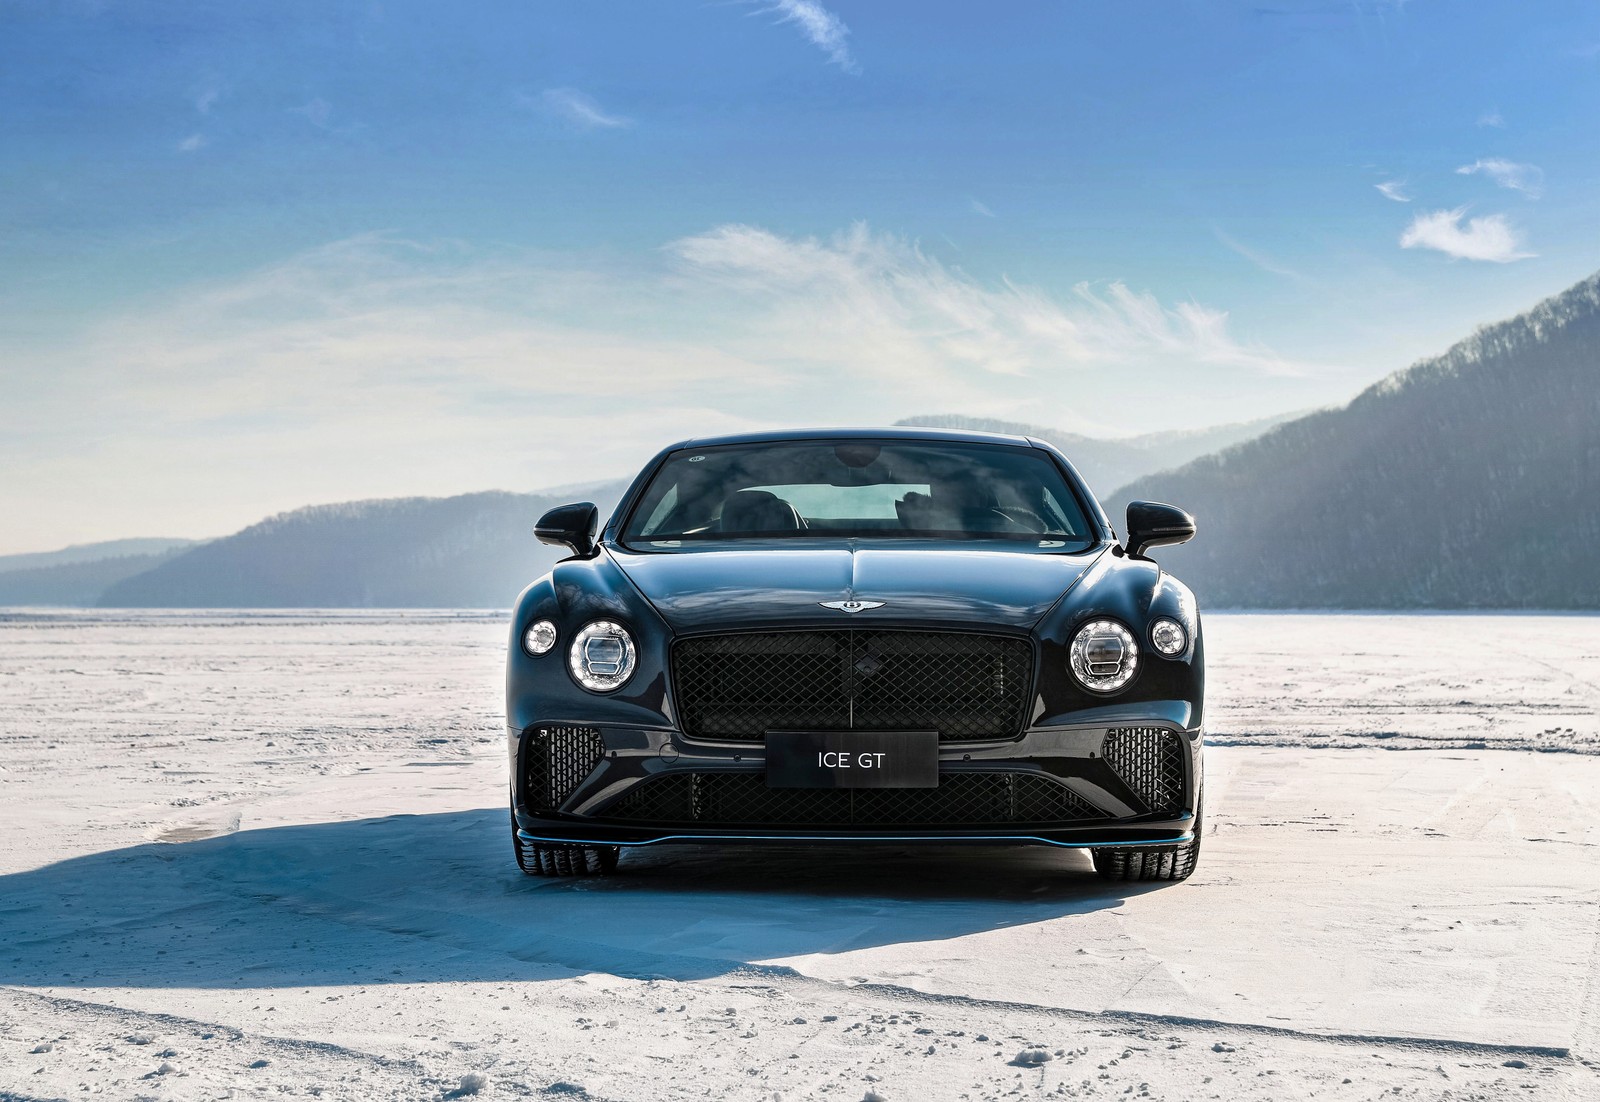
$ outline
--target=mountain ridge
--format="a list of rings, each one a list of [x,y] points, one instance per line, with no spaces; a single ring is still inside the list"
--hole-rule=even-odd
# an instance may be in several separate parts
[[[1600,608],[1600,518],[1591,505],[1600,487],[1600,272],[1510,318],[1480,327],[1440,355],[1424,358],[1372,384],[1341,408],[1317,412],[1170,471],[1145,476],[1116,491],[1107,503],[1119,511],[1130,499],[1169,500],[1197,514],[1200,532],[1194,544],[1158,553],[1161,561],[1195,587],[1203,603],[1212,607],[1475,608]]]
[[[0,574],[36,569],[147,555],[157,555],[192,546],[204,541],[184,538],[135,537],[70,545],[52,551],[13,553],[0,556]]]
[[[486,491],[448,497],[391,498],[308,506],[269,517],[230,536],[210,542],[110,586],[95,602],[103,607],[505,607],[558,557],[554,549],[537,544],[531,530],[541,512],[571,498],[561,495]],[[615,500],[625,483],[591,485],[584,496]]]

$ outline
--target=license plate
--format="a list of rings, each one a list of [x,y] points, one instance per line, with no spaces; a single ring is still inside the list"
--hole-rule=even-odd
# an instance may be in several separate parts
[[[772,731],[766,734],[766,785],[771,788],[933,788],[938,786],[938,734],[934,731],[892,732],[851,731],[825,732]]]

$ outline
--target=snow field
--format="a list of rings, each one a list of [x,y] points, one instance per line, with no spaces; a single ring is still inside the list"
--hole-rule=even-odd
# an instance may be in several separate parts
[[[1206,853],[1189,883],[1156,889],[1099,882],[1082,854],[1030,849],[667,849],[630,853],[613,881],[540,881],[515,873],[506,839],[500,660],[508,625],[491,613],[102,613],[0,616],[0,1099],[229,1097],[694,1099],[1311,1098],[1599,1098],[1600,954],[1600,621],[1582,617],[1208,616],[1213,693]]]

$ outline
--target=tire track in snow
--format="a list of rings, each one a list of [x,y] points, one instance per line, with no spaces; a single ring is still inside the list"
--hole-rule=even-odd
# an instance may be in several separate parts
[[[148,1028],[158,1026],[169,1031],[196,1034],[211,1033],[228,1042],[250,1041],[295,1056],[311,1055],[358,1062],[388,1070],[406,1072],[421,1076],[424,1070],[416,1060],[389,1057],[327,1042],[250,1033],[231,1026],[179,1016],[29,990],[11,985],[0,986],[9,997],[49,1008],[79,1018],[118,1022],[118,1028]]]
[[[898,1003],[914,1002],[926,1005],[992,1013],[1030,1013],[1069,1021],[1115,1023],[1129,1027],[1165,1026],[1230,1032],[1319,1043],[1354,1044],[1423,1051],[1446,1051],[1492,1058],[1530,1056],[1567,1061],[1575,1059],[1569,1046],[1504,1044],[1435,1037],[1309,1031],[1287,1027],[1207,1018],[1110,1009],[1088,1010],[1044,1004],[990,999],[974,996],[928,992],[900,985],[877,983],[845,984],[806,976],[790,970],[791,975],[777,978],[782,982],[797,983],[863,994]],[[750,971],[751,977],[773,978],[764,965]]]

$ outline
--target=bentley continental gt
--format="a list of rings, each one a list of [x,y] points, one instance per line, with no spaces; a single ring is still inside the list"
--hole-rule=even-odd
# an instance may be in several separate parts
[[[1149,557],[1152,548],[1191,539],[1195,521],[1179,508],[1145,501],[1129,504],[1122,537],[1066,457],[1048,443],[1025,437],[951,431],[896,429],[760,433],[683,441],[654,457],[603,525],[589,502],[554,508],[536,523],[536,537],[569,553],[517,599],[506,680],[512,841],[519,868],[537,876],[587,875],[613,871],[621,849],[670,843],[960,843],[1087,848],[1100,875],[1117,880],[1183,880],[1194,870],[1203,833],[1203,646],[1199,613],[1191,591]]]

